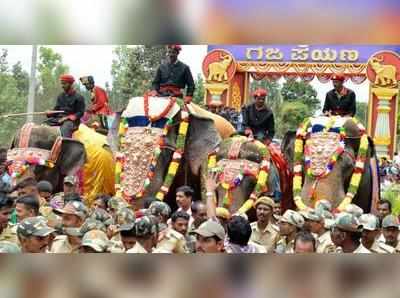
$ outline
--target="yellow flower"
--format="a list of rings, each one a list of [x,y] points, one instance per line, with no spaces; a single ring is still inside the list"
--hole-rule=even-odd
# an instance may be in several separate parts
[[[179,127],[179,134],[184,135],[186,135],[188,130],[189,124],[189,123],[184,121],[182,122],[181,123]]]
[[[254,201],[250,199],[246,201],[238,211],[239,214],[243,214],[245,213],[253,207]]]
[[[303,152],[303,141],[298,139],[296,139],[295,144],[295,151],[296,153],[301,152]]]
[[[175,162],[171,162],[169,168],[168,173],[172,175],[175,175],[179,166],[179,163]]]
[[[261,185],[265,185],[267,181],[268,176],[267,172],[263,171],[260,171],[257,183]]]
[[[301,197],[302,196],[296,196],[294,199],[296,205],[299,211],[300,209],[300,211],[303,210],[307,209],[307,207],[304,203]]]
[[[360,148],[364,149],[364,150],[368,149],[368,144],[369,146],[368,139],[367,135],[363,135],[360,142]]]
[[[295,176],[293,180],[293,185],[294,189],[301,189],[302,185],[302,177],[300,176]]]
[[[352,201],[349,197],[345,197],[338,207],[337,209],[340,211],[344,211],[349,204],[351,204],[351,200]]]
[[[164,194],[162,192],[158,192],[156,195],[156,197],[157,199],[162,200],[164,199]]]
[[[216,167],[216,156],[214,155],[210,157],[209,160],[208,166],[209,168],[213,168]]]
[[[361,173],[356,173],[358,174],[354,174],[351,180],[351,185],[358,187],[360,183],[362,177]]]

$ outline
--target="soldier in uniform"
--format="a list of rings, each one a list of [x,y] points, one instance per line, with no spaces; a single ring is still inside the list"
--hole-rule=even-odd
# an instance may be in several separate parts
[[[167,55],[169,60],[165,63],[162,63],[157,70],[155,77],[152,83],[152,91],[150,94],[153,96],[168,96],[183,97],[182,91],[186,86],[186,95],[183,100],[187,103],[190,103],[194,94],[195,86],[192,74],[189,67],[185,64],[178,60],[178,56],[182,48],[178,45],[169,45]]]
[[[317,232],[318,236],[317,241],[317,253],[330,253],[334,252],[336,248],[333,242],[332,242],[330,230],[333,225],[335,220],[333,214],[326,210],[320,209],[318,213],[316,209],[316,214],[320,213],[323,222],[323,226],[319,232]]]
[[[18,222],[20,222],[24,219],[30,217],[34,217],[39,215],[39,202],[38,197],[30,195],[26,195],[28,196],[19,197],[16,202],[16,206],[15,208]]]
[[[85,109],[85,101],[82,95],[81,95],[73,88],[73,84],[75,81],[74,77],[70,75],[61,75],[60,78],[61,85],[64,92],[57,97],[56,104],[54,108],[55,111],[64,111],[57,114],[51,113],[46,114],[48,118],[46,123],[51,126],[60,126],[61,134],[64,137],[72,138],[72,135],[75,130],[78,129],[80,122],[80,118],[84,115]]]
[[[256,201],[254,206],[256,210],[257,221],[252,223],[251,222],[252,234],[250,240],[255,243],[264,246],[267,252],[273,252],[273,248],[274,249],[279,237],[279,231],[274,227],[272,223],[272,219],[274,203],[273,199],[266,197],[261,197]]]
[[[361,238],[362,227],[359,222],[357,218],[353,215],[348,213],[343,212],[336,217],[334,225],[331,232],[331,237],[333,242],[337,248],[341,248],[336,252],[342,251],[345,253],[372,253],[368,249],[363,246],[360,240]]]
[[[12,242],[6,241],[0,241],[0,253],[12,254],[15,253],[21,253],[21,248],[16,244]]]
[[[99,118],[102,128],[108,130],[107,116],[112,114],[112,112],[108,104],[108,97],[107,93],[104,89],[100,87],[95,85],[94,76],[86,76],[79,79],[85,87],[90,93],[91,97],[91,105],[87,108],[86,112],[89,117],[96,114]]]
[[[51,251],[53,253],[78,253],[81,242],[81,238],[73,234],[69,235],[68,232],[81,227],[85,221],[88,215],[88,210],[85,205],[81,202],[77,201],[73,201],[66,204],[63,209],[57,209],[53,211],[62,217],[62,224],[64,231],[65,235],[59,235],[54,239]]]
[[[121,235],[121,227],[127,225],[133,224],[136,220],[134,211],[128,207],[124,207],[117,210],[114,224],[110,225],[108,228],[108,234],[110,239],[110,245],[113,251],[111,252],[116,252],[119,250],[121,252],[126,250],[123,243]]]
[[[198,229],[194,230],[197,236],[196,247],[196,253],[221,253],[224,251],[224,247],[225,231],[223,227],[219,222],[209,219],[201,224]]]
[[[356,97],[354,91],[347,88],[343,85],[345,79],[344,75],[338,74],[332,76],[332,80],[334,89],[327,93],[323,109],[323,113],[326,115],[332,115],[349,116],[354,117],[356,113]]]
[[[267,144],[270,144],[273,138],[275,133],[275,129],[274,116],[272,110],[266,106],[265,100],[268,92],[264,89],[260,88],[253,92],[254,102],[243,109],[243,122],[244,134],[248,136],[256,139]]]
[[[279,224],[279,228],[280,240],[277,242],[275,250],[276,253],[281,254],[294,253],[294,243],[295,237],[298,231],[302,229],[304,225],[304,219],[302,215],[295,211],[291,210],[287,210],[280,219]]]
[[[131,222],[133,223],[128,223],[124,224],[119,227],[119,231],[121,239],[122,245],[122,251],[120,252],[126,252],[134,247],[136,243],[136,235],[135,222]],[[116,252],[114,247],[111,251],[112,253]]]
[[[37,216],[37,217],[26,218],[18,224],[17,233],[18,237],[21,247],[22,253],[45,253],[48,247],[49,243],[49,235],[56,231],[47,225],[46,220],[42,217]]]
[[[6,194],[2,192],[0,192],[0,241],[6,241],[18,244],[18,240],[16,232],[16,226],[11,225],[9,221],[11,215],[13,210],[13,200]]]
[[[348,205],[347,205],[344,212],[346,212],[353,215],[358,219],[362,216],[364,212],[363,209],[358,206],[354,204],[350,204]]]
[[[76,176],[71,175],[64,177],[63,184],[63,192],[58,193],[53,196],[50,200],[50,206],[54,209],[59,209],[63,208],[66,203],[64,200],[65,196],[66,196],[79,193],[78,192],[78,180]]]
[[[185,236],[181,232],[184,232],[184,227],[181,230],[177,225],[177,221],[181,221],[181,217],[177,216],[172,221],[172,227],[167,226],[167,222],[168,218],[171,212],[171,208],[167,204],[163,202],[156,201],[150,204],[149,210],[148,210],[150,214],[158,219],[159,226],[159,230],[157,248],[157,252],[161,251],[165,253],[176,253],[180,254],[189,252],[186,243]],[[186,231],[187,233],[187,225],[189,221],[188,217],[190,216],[185,213],[182,213],[186,215],[185,219],[183,219],[183,227],[186,226]],[[181,233],[174,229],[174,226],[179,229]]]
[[[105,253],[109,252],[109,241],[105,232],[101,230],[91,230],[87,232],[83,236],[80,248],[80,252],[83,253]]]
[[[135,227],[136,243],[132,249],[128,249],[126,253],[132,253],[141,254],[152,253],[157,244],[158,232],[158,228],[157,219],[153,216],[143,216],[135,221]]]
[[[380,232],[379,229],[379,220],[375,215],[371,214],[363,214],[360,218],[360,223],[362,226],[363,231],[362,232],[362,236],[361,241],[362,245],[373,253],[385,254],[386,253],[394,253],[396,249],[382,242],[378,242],[377,239]]]
[[[388,215],[383,219],[382,224],[382,231],[384,239],[386,244],[394,248],[396,253],[399,253],[400,251],[399,230],[400,226],[399,221],[397,217],[393,215]]]

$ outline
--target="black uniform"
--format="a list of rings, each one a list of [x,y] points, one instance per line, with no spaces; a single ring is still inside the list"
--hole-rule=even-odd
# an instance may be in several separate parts
[[[356,97],[354,91],[347,89],[347,93],[341,96],[337,93],[335,88],[327,93],[323,109],[324,113],[329,111],[334,115],[346,116],[349,115],[353,117],[356,113]]]
[[[80,122],[80,118],[84,115],[85,109],[85,102],[83,96],[76,92],[68,94],[64,92],[57,97],[56,106],[55,104],[54,110],[61,110],[66,113],[52,114],[46,122],[46,123],[52,126],[59,126],[58,120],[63,117],[69,116],[70,119],[63,122],[61,126],[61,132],[62,136],[67,137],[72,137],[72,132],[79,127]]]
[[[255,102],[245,107],[242,112],[243,116],[243,130],[251,129],[255,138],[263,142],[267,139],[272,140],[275,133],[274,118],[272,110],[266,106],[259,110],[256,109]]]
[[[171,94],[163,94],[162,86],[173,86],[180,89],[187,87],[186,94],[188,96],[193,96],[194,91],[195,87],[194,81],[189,67],[185,64],[178,60],[175,64],[165,63],[161,64],[157,70],[155,77],[152,84],[152,89],[157,91],[161,96],[167,96]]]

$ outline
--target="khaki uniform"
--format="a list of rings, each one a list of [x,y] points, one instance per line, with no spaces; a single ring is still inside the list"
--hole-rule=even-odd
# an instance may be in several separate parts
[[[168,228],[161,232],[160,232],[157,246],[156,248],[163,251],[171,253],[187,253],[189,252],[187,247],[185,238],[183,235],[176,231],[171,228]]]
[[[273,252],[273,250],[279,238],[279,234],[277,230],[273,227],[272,223],[270,222],[263,231],[260,230],[258,226],[257,222],[252,222],[251,225],[252,232],[250,240],[252,242],[262,246],[265,247],[266,251],[269,252]]]
[[[376,240],[371,247],[370,250],[372,253],[385,254],[392,254],[396,252],[396,249],[382,242],[380,242]]]
[[[125,252],[128,253],[142,254],[146,254],[148,253],[139,242],[137,242],[134,247],[130,249],[127,251]]]
[[[113,236],[109,242],[109,249],[111,253],[123,253],[125,252],[125,248],[122,242],[120,234],[118,233],[117,235]]]
[[[362,243],[361,242],[357,249],[352,253],[357,254],[368,254],[372,253],[371,251],[364,247]]]
[[[294,252],[294,240],[291,240],[288,244],[286,237],[282,237],[277,243],[276,245],[275,252],[279,254],[293,254]]]
[[[79,253],[79,246],[75,247],[72,247],[68,240],[68,237],[65,235],[58,235],[60,236],[56,236],[54,240],[51,248],[50,253],[63,253],[67,254],[74,253]]]
[[[327,231],[319,237],[317,239],[317,247],[316,252],[321,254],[328,253],[329,253],[335,250],[335,246],[331,239],[330,232],[331,231]]]
[[[19,242],[17,235],[17,225],[13,225],[9,224],[8,225],[3,231],[0,235],[0,241],[6,241],[14,243],[18,245],[18,246],[20,245]]]

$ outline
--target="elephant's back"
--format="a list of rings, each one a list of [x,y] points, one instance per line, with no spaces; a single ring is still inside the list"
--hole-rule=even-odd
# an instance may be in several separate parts
[[[44,125],[36,125],[32,123],[26,123],[22,128],[17,131],[13,142],[12,147],[26,147],[39,148],[49,150],[51,150],[54,143],[57,138],[61,135],[58,127],[52,127]]]
[[[259,148],[257,146],[254,142],[250,142],[246,137],[242,136],[236,136],[224,140],[221,142],[217,156],[219,160],[230,156],[230,152],[237,149],[233,148],[239,146],[236,142],[240,142],[239,154],[237,158],[240,159],[244,159],[258,163],[261,163],[262,159]]]

